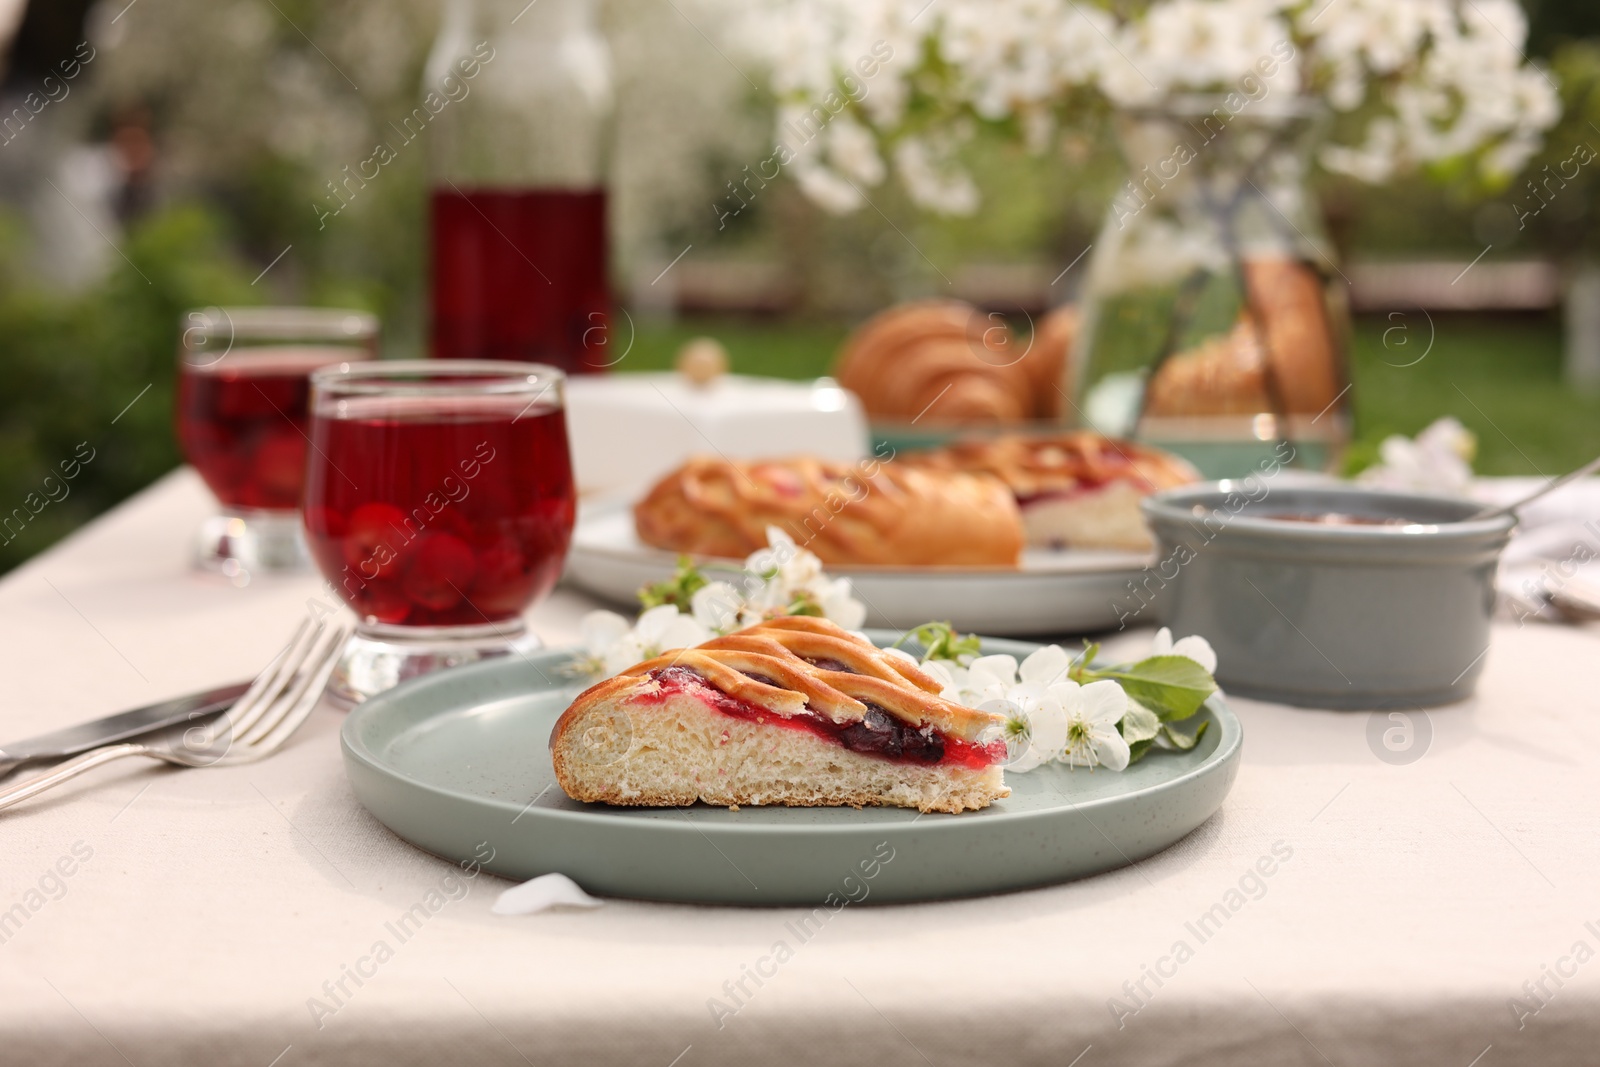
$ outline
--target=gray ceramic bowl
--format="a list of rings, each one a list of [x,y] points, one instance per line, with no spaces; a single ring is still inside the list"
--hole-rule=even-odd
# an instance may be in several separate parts
[[[1158,559],[1136,592],[1177,635],[1201,634],[1219,654],[1218,681],[1231,693],[1303,706],[1338,709],[1404,708],[1448,703],[1469,697],[1482,669],[1495,600],[1494,579],[1497,560],[1516,522],[1511,516],[1469,521],[1482,505],[1456,499],[1346,487],[1272,487],[1268,481],[1221,481],[1160,493],[1144,501],[1144,511],[1158,540]],[[1268,515],[1331,513],[1370,519],[1407,519],[1403,525],[1329,525],[1273,519]]]

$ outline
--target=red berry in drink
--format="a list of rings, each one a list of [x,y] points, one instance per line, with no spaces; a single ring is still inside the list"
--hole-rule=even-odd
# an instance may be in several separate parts
[[[422,534],[411,552],[402,587],[407,598],[417,605],[432,611],[446,611],[459,603],[472,583],[477,568],[471,548],[462,539],[447,533],[435,532]]]
[[[413,609],[412,603],[395,583],[381,579],[368,582],[350,595],[346,589],[347,598],[358,615],[387,624],[398,624],[406,622]]]
[[[401,558],[407,544],[406,515],[399,508],[384,502],[371,502],[359,506],[350,514],[342,545],[344,562],[362,578],[389,577],[401,569]]]

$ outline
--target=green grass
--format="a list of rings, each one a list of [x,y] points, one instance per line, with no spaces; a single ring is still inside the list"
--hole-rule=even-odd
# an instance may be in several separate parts
[[[1487,320],[1455,317],[1429,322],[1418,312],[1405,317],[1364,319],[1354,326],[1352,356],[1356,434],[1348,459],[1352,469],[1375,461],[1379,442],[1391,433],[1413,435],[1439,417],[1452,414],[1478,436],[1477,471],[1489,475],[1553,475],[1580,465],[1600,453],[1600,394],[1580,395],[1561,382],[1562,330],[1555,319]],[[847,328],[839,323],[704,319],[665,324],[640,323],[634,345],[617,370],[668,369],[682,344],[695,336],[711,335],[725,344],[735,372],[804,379],[828,373]]]
[[[1458,319],[1436,320],[1432,346],[1428,348],[1429,324],[1414,313],[1407,318],[1359,322],[1355,334],[1353,366],[1357,439],[1350,458],[1354,461],[1375,458],[1378,442],[1391,433],[1413,434],[1440,416],[1453,415],[1478,436],[1477,473],[1489,475],[1554,475],[1576,467],[1600,453],[1600,394],[1579,394],[1561,381],[1562,340],[1559,322],[1552,320],[1518,321]]]

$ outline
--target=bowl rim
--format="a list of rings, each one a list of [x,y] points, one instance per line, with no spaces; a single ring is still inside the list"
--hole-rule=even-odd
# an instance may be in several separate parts
[[[1485,518],[1438,522],[1416,522],[1403,525],[1322,525],[1248,516],[1248,507],[1230,515],[1219,535],[1232,529],[1293,542],[1402,543],[1422,538],[1455,541],[1508,535],[1518,522],[1515,514],[1503,514]],[[1194,519],[1193,505],[1243,489],[1243,479],[1220,479],[1157,492],[1143,500],[1140,506],[1148,519],[1183,524]],[[1390,502],[1394,509],[1402,512],[1407,501],[1431,506],[1454,505],[1470,513],[1487,506],[1481,501],[1441,494],[1372,488],[1346,484],[1321,486],[1300,484],[1283,488],[1300,496],[1322,496],[1334,501],[1355,498],[1381,499]]]

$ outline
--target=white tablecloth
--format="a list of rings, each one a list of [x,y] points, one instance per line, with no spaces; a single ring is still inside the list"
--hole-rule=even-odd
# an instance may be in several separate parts
[[[1477,700],[1428,714],[1431,740],[1421,758],[1400,766],[1375,756],[1366,715],[1307,712],[1234,699],[1245,728],[1244,768],[1220,815],[1172,849],[1137,866],[1072,884],[992,898],[913,906],[849,905],[803,943],[789,926],[802,909],[734,909],[612,901],[596,911],[499,918],[488,907],[505,884],[485,874],[476,880],[398,840],[355,803],[340,766],[337,712],[322,709],[288,751],[260,765],[196,772],[120,764],[0,816],[0,1064],[199,1065],[625,1063],[658,1067],[805,1061],[844,1064],[1365,1064],[1593,1064],[1600,1056],[1600,720],[1596,631],[1531,624],[1497,628]],[[5,662],[0,741],[253,673],[280,645],[316,586],[311,577],[234,587],[188,570],[185,539],[210,505],[194,476],[180,471],[0,582],[0,644]],[[549,642],[570,640],[583,598],[560,591],[530,616]],[[419,901],[429,917],[402,942],[390,927]]]

